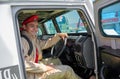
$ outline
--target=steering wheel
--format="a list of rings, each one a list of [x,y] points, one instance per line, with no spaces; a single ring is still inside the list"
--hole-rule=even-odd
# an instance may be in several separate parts
[[[57,58],[60,57],[66,47],[67,42],[67,38],[64,38],[64,40],[62,39],[57,42],[51,49],[51,54],[53,58]]]

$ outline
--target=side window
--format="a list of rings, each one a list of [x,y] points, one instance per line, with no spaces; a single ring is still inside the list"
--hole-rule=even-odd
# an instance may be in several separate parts
[[[39,23],[38,28],[37,36],[41,36],[43,34],[42,31],[41,27],[42,27]]]
[[[40,28],[38,28],[38,30],[37,35],[40,36],[42,35],[42,32]]]
[[[76,10],[72,10],[72,11],[66,13],[62,15],[57,17],[56,20],[58,25],[61,32],[72,33],[80,33],[87,32],[81,19],[77,11]]]
[[[102,9],[101,12],[101,23],[100,23],[104,34],[107,36],[111,36],[109,35],[116,36],[120,36],[120,7],[119,9],[120,5],[120,1],[119,3],[113,4]]]
[[[56,29],[55,28],[52,20],[50,20],[44,23],[45,27],[46,30],[48,34],[55,34],[56,33]]]

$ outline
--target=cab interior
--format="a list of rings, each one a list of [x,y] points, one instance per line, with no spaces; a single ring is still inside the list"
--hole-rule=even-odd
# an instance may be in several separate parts
[[[91,24],[90,24],[89,20],[84,12],[80,9],[43,9],[23,9],[25,10],[20,10],[17,15],[20,28],[22,23],[25,18],[35,14],[39,16],[39,24],[38,39],[46,40],[50,37],[51,37],[56,33],[66,33],[70,36],[64,41],[62,39],[54,46],[50,48],[43,50],[43,58],[50,58],[48,57],[59,58],[62,62],[62,64],[68,65],[72,67],[75,72],[84,79],[88,79],[88,77],[95,74],[94,69],[95,71],[95,61],[94,44],[96,44],[95,39],[92,35],[93,31],[91,28]],[[99,54],[97,54],[99,69],[98,75],[99,73],[101,78],[102,76],[102,79],[118,79],[114,77],[117,75],[115,74],[116,75],[112,78],[108,77],[114,70],[115,69],[111,70],[105,67],[111,67],[111,63],[106,63],[109,61],[108,58],[109,56],[105,54],[100,54],[104,48],[103,47],[99,47],[99,51],[96,52]],[[105,66],[102,63],[102,61],[105,61]],[[110,57],[110,59],[113,58],[114,58],[115,57]],[[111,59],[113,60],[115,59]],[[113,62],[115,61],[111,61]],[[112,66],[114,66],[113,64]],[[119,66],[118,64],[117,66]],[[119,61],[119,58],[118,59]]]
[[[118,50],[114,50],[110,47],[105,45],[101,46],[96,49],[93,48],[97,47],[94,45],[97,44],[95,40],[96,39],[93,33],[93,31],[91,27],[93,27],[90,22],[86,13],[81,9],[56,9],[52,8],[54,9],[25,9],[18,11],[17,15],[19,24],[19,27],[21,27],[21,25],[24,19],[32,15],[36,15],[35,14],[39,16],[39,24],[38,39],[46,40],[54,35],[54,34],[59,33],[67,33],[69,36],[65,41],[61,40],[54,46],[50,48],[43,50],[43,58],[47,58],[51,57],[54,58],[58,58],[61,60],[62,64],[71,66],[76,73],[81,77],[84,79],[88,79],[89,76],[94,75],[95,75],[95,59],[96,61],[97,59],[98,70],[98,74],[100,79],[119,79],[119,72],[120,74],[119,66],[120,66],[119,62],[120,58],[113,55],[114,53],[119,51],[119,48]],[[113,54],[108,54],[104,52],[112,52]],[[95,55],[95,51],[93,50],[97,50],[97,52]],[[96,59],[95,58],[96,56]]]

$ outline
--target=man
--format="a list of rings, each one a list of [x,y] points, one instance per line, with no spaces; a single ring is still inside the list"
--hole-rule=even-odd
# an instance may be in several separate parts
[[[23,21],[22,25],[23,31],[20,33],[25,36],[31,41],[33,48],[31,54],[28,54],[30,47],[30,46],[27,40],[23,37],[21,38],[22,42],[24,57],[25,61],[25,65],[27,73],[27,79],[80,79],[74,72],[71,67],[64,65],[60,65],[54,64],[56,65],[52,65],[49,63],[45,64],[41,59],[42,59],[42,50],[50,47],[57,43],[61,38],[64,39],[66,37],[68,37],[66,33],[58,33],[54,35],[55,36],[51,38],[46,41],[39,40],[37,39],[38,23],[38,17],[37,15],[33,15]],[[59,62],[59,61],[60,60],[56,61]],[[39,61],[40,60],[42,61]]]

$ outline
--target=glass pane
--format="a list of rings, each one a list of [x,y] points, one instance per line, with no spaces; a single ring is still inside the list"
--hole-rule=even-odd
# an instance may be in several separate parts
[[[120,5],[120,3],[116,3],[116,4],[111,5],[102,9],[101,18],[103,32],[107,35],[112,35],[119,36],[120,34],[120,8],[118,8]]]
[[[57,23],[61,31],[61,32],[72,33],[80,33],[87,32],[81,19],[79,15],[76,10],[75,10],[68,12],[56,18]]]
[[[46,30],[48,34],[55,34],[56,32],[56,30],[52,21],[53,20],[50,20],[44,23]]]
[[[42,35],[42,32],[40,28],[38,28],[37,36],[38,34],[38,36]]]

